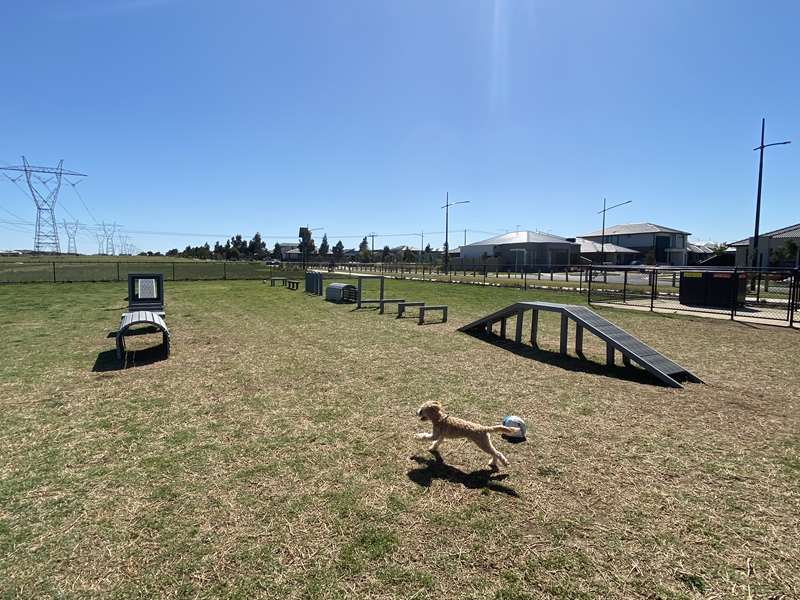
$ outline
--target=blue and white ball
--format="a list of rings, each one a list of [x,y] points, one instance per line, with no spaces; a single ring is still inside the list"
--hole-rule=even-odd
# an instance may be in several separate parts
[[[503,418],[502,425],[516,430],[516,433],[507,434],[510,438],[525,439],[527,429],[524,420],[520,417],[512,415]]]

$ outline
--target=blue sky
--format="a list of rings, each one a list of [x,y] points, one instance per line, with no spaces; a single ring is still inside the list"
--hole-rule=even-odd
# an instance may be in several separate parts
[[[0,164],[17,164],[22,153],[34,164],[52,165],[64,157],[65,166],[90,175],[78,188],[95,219],[121,222],[128,230],[221,234],[216,236],[131,234],[136,247],[154,250],[221,239],[225,234],[262,232],[269,242],[292,240],[300,224],[324,227],[332,242],[342,236],[444,230],[443,197],[471,202],[451,211],[452,246],[462,241],[465,227],[471,242],[518,226],[572,237],[599,228],[603,196],[611,202],[634,201],[609,215],[609,223],[648,221],[688,230],[699,240],[731,241],[752,234],[760,118],[767,117],[767,141],[794,140],[794,144],[770,149],[766,160],[762,229],[800,222],[800,47],[798,2],[668,1],[573,2],[433,0],[376,1],[42,0],[24,3],[5,2],[0,9],[0,46],[5,56]],[[0,180],[0,221],[34,221],[33,203],[8,181]],[[0,247],[32,247],[32,228],[0,222]],[[57,217],[94,223],[69,185],[65,187]],[[377,237],[374,244],[419,243],[414,236]],[[78,240],[81,252],[95,249],[87,234]],[[443,235],[431,233],[425,240],[441,246]],[[342,238],[348,248],[359,240]]]

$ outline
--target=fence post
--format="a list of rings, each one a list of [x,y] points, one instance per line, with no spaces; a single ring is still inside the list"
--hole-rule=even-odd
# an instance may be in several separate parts
[[[582,293],[583,272],[583,266],[579,266],[579,285],[578,289],[579,293]]]
[[[223,279],[226,280],[227,278],[227,271],[226,264],[227,266],[227,261],[223,261]]]
[[[628,277],[628,271],[627,269],[622,273],[624,273],[623,280],[623,304],[626,304],[627,289]]]
[[[527,270],[525,270],[523,274],[523,287],[524,291],[527,291]]]
[[[120,264],[118,260],[116,264],[117,276],[117,281],[120,281]]]
[[[173,261],[172,266],[172,280],[175,281],[175,264]]]
[[[593,277],[592,269],[593,269],[592,265],[589,265],[588,270],[588,285],[587,298],[588,304],[592,305],[591,304],[592,281]]]
[[[484,265],[483,271],[483,282],[484,286],[486,283],[487,271],[487,267],[488,266]]]
[[[794,327],[794,314],[798,307],[798,301],[800,298],[800,270],[795,270],[792,280],[793,281],[792,290],[789,301],[790,309],[790,316],[789,321],[790,327]]]
[[[654,301],[656,292],[657,282],[657,275],[655,270],[651,270],[651,294],[650,311],[652,312],[654,309]]]
[[[54,260],[52,263],[53,282],[55,283],[56,281],[56,264]]]
[[[736,305],[738,298],[738,290],[739,282],[738,273],[735,267],[733,273],[733,278],[731,288],[731,311],[730,316],[731,320],[735,320]]]

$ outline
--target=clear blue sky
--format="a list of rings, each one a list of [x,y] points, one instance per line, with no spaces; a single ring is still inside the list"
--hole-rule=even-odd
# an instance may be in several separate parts
[[[599,2],[431,0],[375,1],[43,0],[4,3],[0,9],[0,45],[3,57],[1,162],[15,165],[23,153],[33,164],[54,164],[63,157],[66,167],[90,174],[78,188],[96,219],[122,222],[128,229],[223,234],[262,232],[270,243],[295,239],[298,225],[324,226],[332,244],[342,235],[443,230],[445,191],[453,201],[471,200],[450,213],[455,246],[469,227],[469,242],[500,230],[537,229],[569,237],[599,228],[603,195],[611,202],[634,201],[610,214],[609,223],[648,221],[688,230],[699,240],[731,241],[752,234],[760,118],[767,117],[767,141],[793,139],[794,144],[767,150],[762,229],[800,222],[800,35],[800,3],[794,0],[766,2],[676,0]],[[0,220],[13,220],[7,210],[32,222],[34,207],[7,179],[0,182]],[[133,235],[139,249],[163,249],[216,238]],[[0,223],[0,247],[32,247],[32,229]],[[64,207],[83,222],[93,222],[69,186],[60,194]],[[419,242],[413,237],[376,238],[376,246]],[[97,246],[83,237],[78,249],[89,252]],[[442,234],[425,238],[441,246]]]

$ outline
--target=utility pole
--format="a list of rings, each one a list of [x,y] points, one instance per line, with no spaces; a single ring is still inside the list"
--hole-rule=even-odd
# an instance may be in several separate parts
[[[36,224],[34,242],[34,253],[47,252],[60,253],[60,246],[58,234],[58,226],[55,214],[55,208],[62,181],[63,176],[85,177],[85,174],[69,171],[63,169],[63,159],[59,162],[57,167],[40,167],[30,165],[24,156],[22,157],[23,165],[0,167],[0,171],[16,171],[24,174],[28,187],[37,210]],[[47,179],[42,178],[44,174],[54,175]],[[17,179],[10,178],[15,184]]]
[[[757,192],[757,196],[755,220],[753,247],[752,268],[755,270],[759,268],[759,257],[758,253],[759,241],[759,233],[762,187],[764,149],[771,146],[791,144],[791,141],[785,141],[767,144],[764,143],[765,131],[765,118],[762,118],[761,137],[759,146],[752,150],[760,150]],[[755,289],[756,277],[751,278],[751,290]]]
[[[376,235],[375,231],[370,233],[366,236],[371,238],[371,260],[374,264],[375,261],[374,244],[374,239]]]
[[[597,214],[602,214],[602,221],[601,254],[601,265],[605,263],[605,226],[606,212],[618,207],[631,203],[633,201],[628,201],[617,204],[610,207],[606,207],[606,198],[603,198],[603,210],[598,212]]]
[[[444,263],[445,273],[449,273],[449,207],[452,206],[469,203],[471,201],[462,201],[451,203],[449,201],[449,191],[446,194],[446,204],[440,208],[445,208],[446,214],[445,234],[444,257]]]

